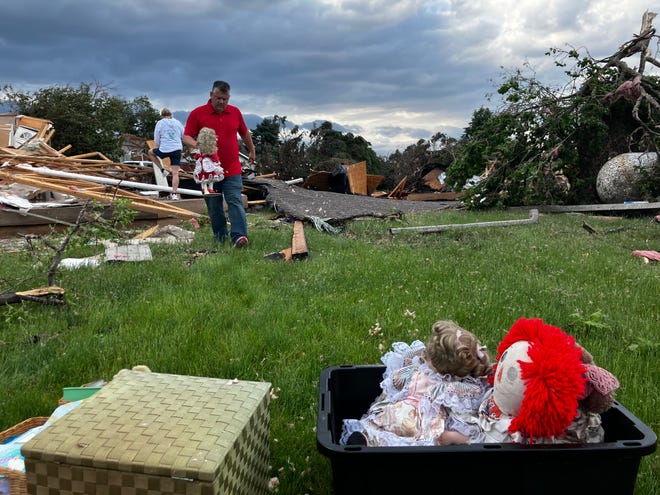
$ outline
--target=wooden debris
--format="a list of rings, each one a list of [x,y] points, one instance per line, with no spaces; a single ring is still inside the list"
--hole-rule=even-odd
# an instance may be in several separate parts
[[[10,293],[0,294],[0,305],[13,304],[21,303],[25,301],[29,301],[49,305],[60,305],[64,304],[62,299],[64,294],[64,289],[57,286],[48,286],[40,288],[24,291]]]
[[[272,252],[264,256],[264,258],[277,261],[281,260],[286,261],[297,261],[306,259],[308,255],[308,250],[304,232],[304,226],[302,220],[294,220],[294,230],[292,240],[292,247],[284,249],[278,252]]]
[[[77,155],[69,156],[66,158],[71,160],[82,159],[87,158],[100,157],[100,159],[106,162],[113,162],[107,157],[99,152],[90,152],[86,153]]]
[[[582,226],[588,233],[593,234],[597,234],[598,232],[588,224],[587,223],[583,221]]]
[[[265,254],[265,258],[271,260],[278,261],[282,260],[287,262],[292,260],[292,248],[288,248],[277,252],[270,253],[266,255]]]
[[[308,255],[308,250],[306,241],[304,233],[304,229],[303,222],[297,219],[294,223],[294,232],[292,242],[292,246],[291,253],[292,259],[297,260],[305,259]]]
[[[46,142],[50,139],[54,131],[53,121],[28,116],[13,114],[0,114],[0,146],[11,146],[17,148],[26,143],[32,140],[42,140]]]
[[[444,191],[446,187],[444,183],[440,181],[440,177],[444,171],[437,166],[422,177],[422,181],[425,186],[435,191]]]
[[[366,168],[366,161],[351,164],[350,166],[347,161],[344,166],[348,180],[351,194],[367,195],[373,195],[385,176],[380,175],[368,174]],[[327,171],[314,171],[305,178],[302,185],[303,188],[323,191],[331,191],[330,180],[331,172]]]
[[[431,192],[427,193],[408,193],[405,198],[406,200],[411,201],[457,201],[464,196],[464,192]]]
[[[58,286],[47,286],[39,288],[24,291],[17,291],[16,294],[20,296],[39,296],[56,295],[60,296],[64,294],[64,289]]]
[[[85,199],[91,199],[106,204],[110,204],[119,198],[131,200],[131,208],[136,210],[162,214],[169,213],[176,217],[184,219],[194,219],[202,215],[153,199],[116,187],[111,187],[97,184],[89,181],[66,179],[50,177],[46,180],[38,174],[26,170],[14,169],[10,172],[5,168],[0,171],[0,177],[10,181],[44,189],[58,192]]]
[[[408,177],[404,177],[395,187],[390,193],[387,197],[389,199],[401,199],[407,195],[404,190],[405,185]]]
[[[346,171],[348,178],[350,192],[353,194],[367,195],[366,160],[346,167]]]
[[[99,152],[91,152],[70,156],[63,155],[72,145],[56,150],[47,144],[54,132],[53,123],[47,120],[12,114],[1,114],[0,119],[0,184],[20,183],[43,190],[58,192],[83,199],[92,199],[105,204],[112,204],[118,197],[131,200],[130,207],[136,210],[166,217],[172,216],[193,221],[202,215],[175,205],[162,202],[126,190],[139,184],[141,190],[151,186],[153,191],[170,188],[166,182],[159,187],[151,184],[154,172],[151,168],[136,164],[114,163],[106,156]],[[44,177],[24,169],[26,165],[38,168],[87,176],[79,179]],[[94,177],[110,179],[121,182],[112,186],[94,184]],[[169,163],[165,164],[164,169],[169,169]]]
[[[146,239],[147,238],[153,235],[160,227],[157,225],[154,226],[140,233],[133,237],[133,239],[138,240]]]
[[[376,191],[377,187],[380,185],[384,178],[383,175],[366,174],[367,184],[367,194],[373,196],[380,196],[381,194]]]
[[[327,171],[312,171],[303,182],[302,187],[308,189],[324,191],[330,191],[331,189],[329,184],[329,180],[331,173]]]

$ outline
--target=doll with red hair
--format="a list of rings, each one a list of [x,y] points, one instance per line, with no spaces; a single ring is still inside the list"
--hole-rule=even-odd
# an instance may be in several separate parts
[[[497,362],[491,379],[493,387],[479,409],[479,423],[484,433],[484,442],[548,443],[590,443],[603,441],[604,432],[601,426],[600,414],[610,407],[619,384],[614,375],[594,364],[591,355],[576,343],[575,339],[558,328],[545,323],[540,319],[520,318],[511,328],[498,347]]]

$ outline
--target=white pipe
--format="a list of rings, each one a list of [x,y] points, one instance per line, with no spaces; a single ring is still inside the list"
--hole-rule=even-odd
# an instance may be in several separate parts
[[[43,175],[57,177],[74,179],[90,181],[95,183],[125,187],[145,190],[171,192],[173,188],[158,185],[141,183],[132,181],[113,179],[101,177],[54,170],[44,167],[35,167],[25,164],[17,164],[16,167]],[[186,195],[203,197],[202,191],[196,190],[184,189],[178,188],[177,193]]]
[[[410,231],[422,233],[431,233],[440,232],[453,229],[468,228],[479,228],[484,227],[521,225],[528,224],[532,224],[537,222],[539,217],[538,209],[530,209],[530,217],[526,219],[482,222],[463,224],[450,224],[434,226],[390,228],[390,233],[395,234],[407,231]]]

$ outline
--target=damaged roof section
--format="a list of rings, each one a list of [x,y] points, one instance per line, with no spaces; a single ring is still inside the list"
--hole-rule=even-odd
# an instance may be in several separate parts
[[[352,194],[340,194],[333,192],[308,189],[288,184],[282,181],[263,178],[256,178],[248,183],[261,186],[267,190],[267,203],[277,213],[285,214],[303,220],[323,219],[328,222],[340,222],[356,218],[370,216],[384,218],[403,213],[412,213],[438,211],[457,207],[459,201],[415,201],[380,198],[366,195]]]

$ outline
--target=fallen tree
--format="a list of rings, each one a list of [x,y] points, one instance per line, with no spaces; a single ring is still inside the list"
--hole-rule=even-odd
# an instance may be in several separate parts
[[[613,55],[598,59],[573,47],[565,49],[552,48],[547,54],[555,58],[555,63],[571,79],[555,89],[539,81],[530,67],[531,75],[520,69],[505,75],[498,92],[502,99],[501,109],[497,113],[483,108],[475,112],[462,140],[458,157],[446,172],[446,182],[459,191],[470,181],[477,182],[463,199],[468,207],[478,208],[557,204],[593,204],[599,202],[596,179],[601,168],[610,158],[627,152],[658,152],[660,141],[660,77],[647,73],[649,67],[660,67],[649,48],[651,42],[660,40],[652,23],[657,14],[648,11],[643,14],[640,33],[619,47]],[[645,176],[638,188],[649,201],[660,193],[660,172]]]

